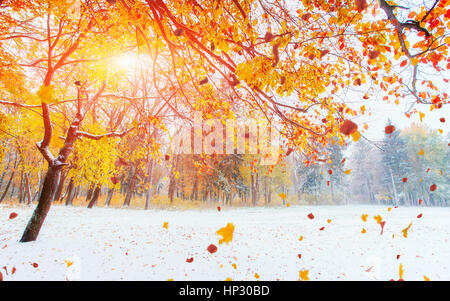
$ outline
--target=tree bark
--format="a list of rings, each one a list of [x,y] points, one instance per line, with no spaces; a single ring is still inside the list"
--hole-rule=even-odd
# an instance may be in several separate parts
[[[15,173],[14,169],[12,172],[9,180],[2,195],[0,199],[0,204],[3,201],[7,194],[13,179]]]
[[[128,187],[127,192],[123,205],[123,207],[127,207],[130,205],[132,196],[133,196],[135,188],[135,185],[137,177],[137,167],[135,167],[133,171],[133,174],[131,178],[130,183]]]
[[[99,197],[101,189],[101,185],[97,185],[93,193],[92,199],[90,201],[87,208],[92,208],[96,203]]]
[[[57,166],[50,166],[47,172],[44,180],[41,194],[39,198],[38,204],[24,232],[20,242],[27,242],[36,240],[45,219],[51,206],[59,181],[60,174],[61,168]]]
[[[115,190],[114,188],[109,188],[108,194],[104,205],[105,207],[109,207],[110,205],[111,200]]]
[[[74,183],[73,178],[71,178],[68,185],[66,195],[66,199],[65,206],[72,205],[72,201],[74,192]]]

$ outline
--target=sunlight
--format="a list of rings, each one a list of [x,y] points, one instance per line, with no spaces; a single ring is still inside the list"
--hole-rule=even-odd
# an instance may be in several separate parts
[[[140,56],[134,53],[130,52],[126,53],[123,53],[114,57],[112,61],[113,66],[121,71],[134,71],[141,65],[140,62],[141,60]]]

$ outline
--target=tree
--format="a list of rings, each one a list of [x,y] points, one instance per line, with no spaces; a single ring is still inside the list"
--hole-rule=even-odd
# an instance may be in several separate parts
[[[38,132],[44,137],[36,146],[49,166],[42,184],[38,205],[21,241],[35,240],[60,183],[60,175],[78,138],[93,139],[124,135],[148,118],[141,110],[133,110],[113,120],[114,126],[101,126],[102,131],[96,135],[83,130],[82,121],[91,113],[92,123],[97,123],[96,113],[109,109],[99,101],[109,97],[123,101],[146,99],[152,94],[166,104],[177,118],[191,121],[193,111],[200,111],[205,119],[236,117],[236,107],[245,107],[250,117],[262,114],[270,123],[281,122],[279,130],[291,146],[301,151],[310,162],[317,160],[317,150],[324,147],[333,137],[340,146],[345,142],[346,134],[340,130],[343,123],[358,114],[339,99],[338,93],[352,86],[370,85],[367,98],[378,89],[384,92],[386,100],[399,101],[405,95],[436,110],[448,101],[447,93],[441,93],[429,78],[424,78],[420,70],[445,70],[448,50],[448,3],[436,0],[416,7],[404,17],[401,7],[382,0],[369,5],[364,1],[334,1],[302,0],[291,4],[261,0],[192,1],[134,0],[108,1],[75,1],[77,14],[64,1],[50,0],[15,1],[5,0],[0,3],[2,11],[0,18],[0,80],[4,93],[0,102],[4,106],[37,111],[44,127]],[[109,57],[133,51],[150,56],[152,91],[147,90],[144,96],[123,94],[119,82],[125,82],[123,77],[115,77]],[[258,180],[255,176],[252,187],[257,200]],[[411,75],[403,77],[403,70],[409,70]],[[21,97],[35,94],[36,90],[38,98]],[[418,37],[411,37],[409,31],[418,33]],[[17,80],[22,83],[19,88],[14,87]],[[377,11],[384,14],[373,17]],[[421,113],[411,109],[410,114]]]

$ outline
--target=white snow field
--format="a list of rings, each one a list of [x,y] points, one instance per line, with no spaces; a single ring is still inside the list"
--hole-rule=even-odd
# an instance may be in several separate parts
[[[259,274],[259,280],[299,280],[299,270],[308,270],[309,280],[398,280],[400,263],[404,269],[403,280],[424,280],[424,275],[431,280],[450,280],[450,208],[398,207],[389,211],[386,206],[295,206],[280,208],[249,208],[213,210],[150,210],[114,209],[53,206],[36,242],[24,243],[18,242],[34,208],[0,206],[0,267],[4,280],[223,280],[256,280],[255,273]],[[228,244],[218,244],[219,237],[215,232],[230,222],[235,225],[233,240]],[[380,226],[373,216],[380,214],[385,222],[384,233],[380,235]],[[218,245],[218,252],[211,254],[206,250],[210,244]],[[401,231],[412,222],[407,237]],[[19,213],[15,219],[8,219],[11,212]],[[362,214],[369,214],[366,223],[361,218]],[[306,216],[312,212],[315,218],[311,220]],[[163,228],[164,222],[168,222],[168,229]],[[193,256],[193,263],[185,262]],[[360,233],[364,227],[368,232]],[[13,266],[17,270],[12,274]]]

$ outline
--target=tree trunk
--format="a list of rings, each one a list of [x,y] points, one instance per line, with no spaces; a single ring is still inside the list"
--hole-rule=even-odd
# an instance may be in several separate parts
[[[62,193],[66,176],[66,172],[62,172],[60,178],[59,184],[55,195],[55,201],[62,201]]]
[[[89,199],[93,198],[92,197],[93,192],[94,188],[94,184],[91,183],[89,186],[86,196],[86,202],[90,200]]]
[[[109,188],[107,197],[104,205],[105,207],[109,207],[110,205],[111,200],[115,190],[114,188]]]
[[[128,187],[127,192],[123,205],[123,207],[127,207],[130,205],[132,196],[133,196],[135,188],[135,185],[137,177],[137,167],[135,167],[133,173],[130,183]]]
[[[33,202],[32,201],[31,189],[29,181],[29,177],[28,173],[25,173],[25,181],[26,189],[27,201],[27,205],[29,205]]]
[[[97,185],[93,193],[92,199],[90,201],[87,207],[88,208],[92,208],[96,203],[99,197],[101,189],[101,185]]]
[[[65,206],[72,205],[72,196],[74,192],[74,183],[73,178],[71,178],[68,185],[66,195],[66,199]]]
[[[45,219],[50,209],[59,181],[61,167],[55,166],[50,166],[46,174],[43,184],[42,192],[39,198],[38,204],[24,232],[20,242],[27,242],[36,240]]]
[[[147,181],[149,186],[147,190],[146,197],[145,206],[145,210],[147,210],[149,208],[151,196],[152,194],[152,182],[153,166],[154,164],[153,159],[152,159],[149,164],[148,179]]]
[[[15,171],[12,171],[10,178],[0,199],[0,204],[3,201],[6,196],[12,182],[13,176],[14,178]]]

